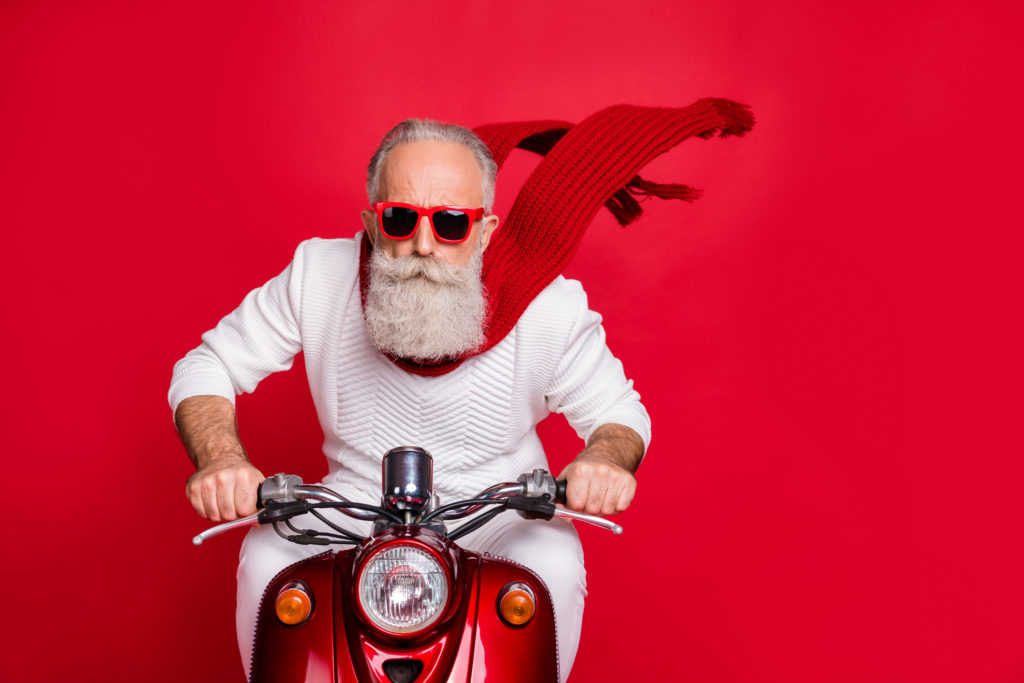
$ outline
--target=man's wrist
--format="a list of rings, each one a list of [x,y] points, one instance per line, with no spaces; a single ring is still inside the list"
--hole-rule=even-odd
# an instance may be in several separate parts
[[[244,450],[231,450],[218,452],[214,454],[210,454],[194,459],[196,463],[197,469],[201,469],[211,467],[227,467],[250,462]]]
[[[644,443],[642,438],[632,429],[623,425],[615,424],[605,424],[597,428],[588,439],[587,447],[578,457],[596,457],[616,465],[632,473],[636,471],[643,457],[644,451]]]

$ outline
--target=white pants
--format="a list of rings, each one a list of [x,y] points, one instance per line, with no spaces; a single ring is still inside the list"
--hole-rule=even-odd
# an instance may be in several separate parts
[[[505,557],[528,567],[538,574],[548,586],[555,610],[560,679],[565,683],[577,652],[581,630],[586,584],[581,543],[572,525],[558,519],[548,522],[524,519],[512,511],[506,511],[479,529],[459,539],[457,543],[465,549]],[[257,610],[265,588],[277,573],[296,561],[325,551],[325,546],[298,545],[280,538],[271,526],[252,528],[243,541],[237,575],[236,629],[243,666],[249,671]],[[299,528],[324,528],[321,523],[307,515],[292,522]],[[343,525],[364,535],[368,534],[369,524],[347,519]]]

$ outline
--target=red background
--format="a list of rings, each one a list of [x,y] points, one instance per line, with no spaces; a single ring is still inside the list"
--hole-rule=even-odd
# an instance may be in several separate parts
[[[406,116],[427,116],[468,124],[542,118],[577,120],[609,104],[684,105],[706,95],[751,103],[759,124],[746,139],[689,141],[650,165],[646,177],[701,186],[707,193],[698,203],[651,202],[642,221],[623,230],[602,211],[567,273],[583,281],[654,420],[654,438],[622,538],[584,530],[591,590],[575,680],[631,680],[646,675],[684,681],[1024,681],[1024,555],[1021,550],[1019,209],[1021,126],[1020,2],[846,3],[622,2],[16,2],[0,4],[0,219],[4,227],[3,430],[10,500],[2,575],[7,610],[3,660],[6,680],[241,680],[233,633],[234,567],[239,535],[196,549],[188,541],[203,526],[182,495],[190,467],[176,439],[165,400],[172,364],[251,289],[282,269],[299,240],[312,236],[349,236],[357,230],[365,163],[383,131]],[[261,469],[321,476],[320,437],[300,365],[239,400],[242,437]],[[524,151],[499,177],[499,209],[506,209],[534,160]],[[556,469],[579,448],[561,419],[543,428]]]

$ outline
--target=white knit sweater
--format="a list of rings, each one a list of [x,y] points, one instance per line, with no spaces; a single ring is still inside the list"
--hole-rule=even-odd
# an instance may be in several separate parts
[[[547,468],[547,462],[534,426],[551,412],[561,412],[584,440],[601,424],[616,423],[630,427],[649,443],[650,420],[620,363],[607,348],[600,316],[589,309],[580,283],[559,277],[535,298],[510,334],[493,348],[444,375],[432,378],[411,374],[395,366],[371,345],[365,329],[359,293],[359,235],[354,239],[312,239],[300,244],[290,265],[282,273],[246,296],[241,305],[202,337],[202,342],[175,365],[169,396],[172,411],[187,396],[218,395],[233,401],[236,394],[250,392],[270,373],[290,368],[295,355],[303,350],[308,379],[325,439],[324,448],[330,471],[324,481],[361,501],[379,496],[381,457],[394,446],[423,446],[434,456],[434,487],[444,501],[464,497],[538,467]]]

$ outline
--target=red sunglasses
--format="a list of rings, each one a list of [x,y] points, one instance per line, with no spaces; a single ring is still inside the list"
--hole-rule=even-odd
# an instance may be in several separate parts
[[[441,242],[455,244],[463,242],[468,238],[472,224],[484,217],[484,209],[452,206],[441,206],[426,208],[404,203],[390,202],[379,202],[374,204],[378,225],[384,235],[390,239],[401,240],[407,239],[414,234],[423,216],[427,216],[435,236]]]

